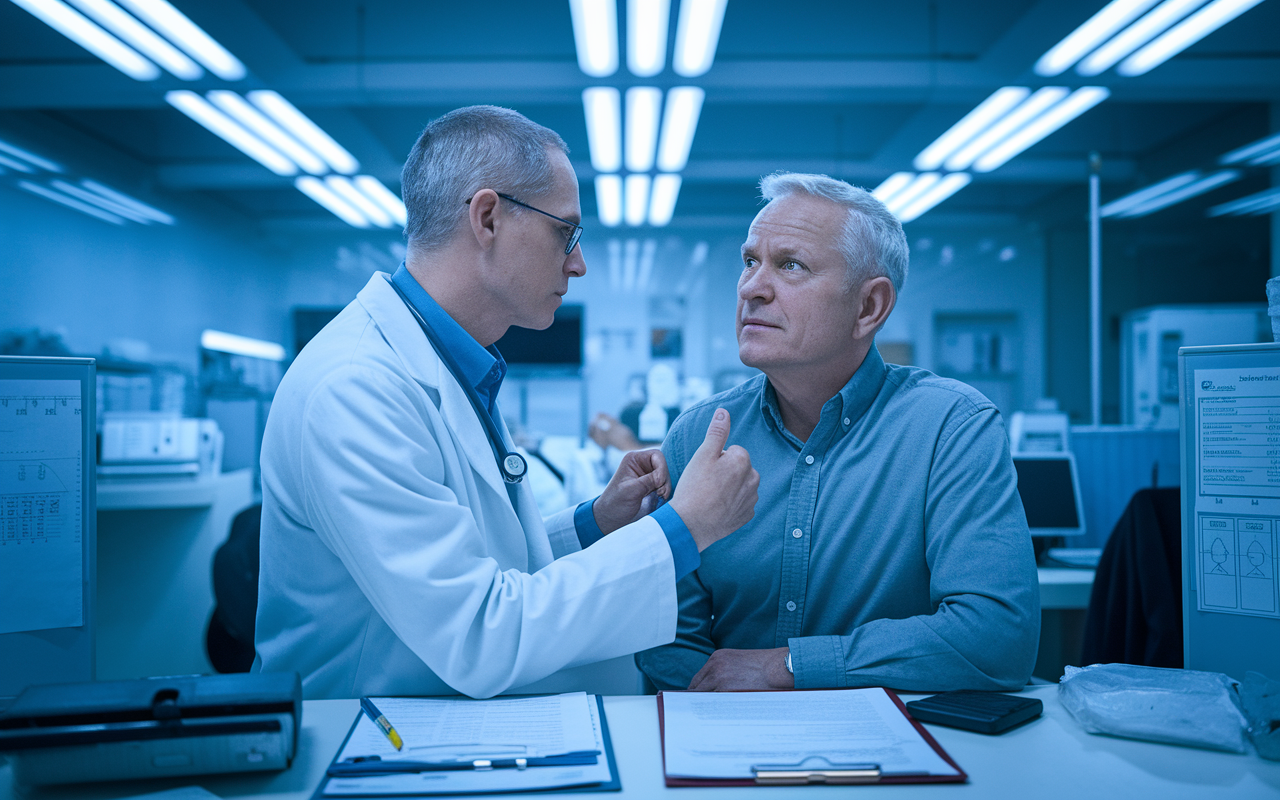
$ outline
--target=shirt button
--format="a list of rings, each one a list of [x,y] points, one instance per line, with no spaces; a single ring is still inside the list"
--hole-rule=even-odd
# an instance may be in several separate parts
[[[797,539],[802,538],[803,534],[801,529],[797,528],[792,531],[792,536]]]
[[[850,418],[846,417],[843,420],[843,424],[847,426],[851,424]]]
[[[786,605],[787,610],[794,612],[797,607],[795,601],[789,601]]]
[[[814,462],[814,458],[812,455],[808,455],[805,460],[807,465],[812,465]]]

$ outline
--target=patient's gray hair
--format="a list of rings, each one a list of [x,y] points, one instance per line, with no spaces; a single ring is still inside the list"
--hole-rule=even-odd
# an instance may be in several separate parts
[[[406,239],[414,248],[429,249],[447,245],[468,213],[465,202],[481,189],[488,188],[526,201],[543,196],[552,190],[553,171],[549,148],[568,154],[568,146],[558,134],[510,109],[481,105],[456,109],[429,123],[412,149],[402,171],[402,192],[407,211]],[[511,207],[516,214],[523,210],[518,206]]]
[[[848,214],[839,246],[849,270],[847,287],[852,288],[873,277],[888,277],[900,293],[908,270],[909,251],[902,225],[881,201],[865,190],[825,175],[779,172],[762,177],[760,188],[763,199],[769,201],[799,193],[828,199],[848,209]]]

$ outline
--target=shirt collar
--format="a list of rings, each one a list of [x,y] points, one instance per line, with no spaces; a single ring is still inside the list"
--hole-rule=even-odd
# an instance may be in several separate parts
[[[873,343],[862,363],[842,389],[823,405],[820,421],[815,433],[824,428],[832,417],[838,417],[840,423],[836,430],[842,433],[847,432],[865,414],[882,388],[887,372],[887,367]],[[777,400],[776,392],[766,378],[760,400],[761,410],[771,427],[786,434]],[[846,418],[849,422],[844,424]]]
[[[483,347],[444,310],[417,281],[402,263],[391,278],[405,294],[451,354],[463,373],[462,377],[483,396],[491,395],[490,390],[505,377],[506,363],[495,346]]]

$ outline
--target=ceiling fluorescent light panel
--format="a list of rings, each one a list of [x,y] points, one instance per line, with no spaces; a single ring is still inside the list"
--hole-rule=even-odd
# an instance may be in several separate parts
[[[579,67],[589,77],[608,77],[617,71],[619,61],[616,10],[616,0],[569,0]]]
[[[337,195],[321,180],[313,176],[299,176],[295,181],[295,187],[347,223],[358,228],[369,228],[371,224],[360,211]]]
[[[1269,213],[1275,209],[1280,208],[1280,187],[1270,189],[1210,208],[1207,212],[1208,216],[1237,215],[1258,215]]]
[[[673,88],[668,91],[662,122],[657,161],[658,169],[665,172],[677,172],[683,170],[687,164],[705,94],[700,87],[683,86]]]
[[[1030,95],[1030,88],[1013,86],[1000,88],[922,151],[914,161],[915,169],[922,171],[935,170],[942,166],[946,159],[1024,100]]]
[[[1197,171],[1191,171],[1176,175],[1152,185],[1123,196],[1102,206],[1099,213],[1103,217],[1115,216],[1138,206],[1154,198],[1191,183],[1198,179],[1201,174]]]
[[[624,219],[628,226],[639,226],[645,223],[649,206],[649,201],[651,178],[647,175],[627,175],[624,182]]]
[[[583,91],[583,101],[592,167],[598,172],[606,173],[617,172],[622,167],[622,124],[621,95],[618,89],[611,87],[591,87]]]
[[[59,0],[11,0],[16,4],[120,71],[137,80],[148,81],[157,79],[162,73],[154,64],[91,21]]]
[[[651,77],[664,71],[667,44],[667,32],[670,13],[669,0],[627,0],[627,35],[628,43],[627,54],[628,68],[632,74],[638,77]]]
[[[595,178],[595,188],[597,200],[597,212],[599,220],[604,227],[615,227],[621,224],[623,216],[623,196],[622,178],[617,175],[600,175]]]
[[[1235,18],[1258,4],[1263,0],[1215,0],[1167,31],[1126,59],[1116,68],[1119,75],[1130,77],[1145,74]]]
[[[1148,9],[1155,5],[1158,0],[1113,0],[1043,55],[1034,66],[1036,74],[1047,77],[1059,75]]]
[[[336,172],[346,175],[357,173],[360,163],[347,151],[315,123],[275,91],[258,90],[247,93],[248,100],[292,136],[318,155]]]
[[[407,223],[407,210],[401,198],[391,191],[375,177],[367,175],[360,175],[353,179],[355,187],[387,213],[398,225],[403,226]]]
[[[322,159],[302,145],[235,92],[224,90],[214,90],[207,93],[207,99],[242,125],[257,135],[289,158],[305,171],[313,175],[323,175],[329,171],[329,167]]]
[[[662,101],[662,91],[654,87],[631,87],[626,93],[625,128],[626,132],[625,145],[625,158],[626,168],[632,172],[647,172],[652,169],[655,161]]]
[[[54,180],[49,184],[54,189],[83,201],[94,205],[108,212],[141,224],[150,225],[153,221],[149,217],[123,205],[102,196],[61,180]]]
[[[0,151],[8,154],[46,171],[60,173],[65,171],[61,165],[36,155],[26,150],[0,140]],[[26,173],[32,171],[24,165],[16,168]]]
[[[73,5],[128,44],[177,77],[184,80],[195,80],[204,76],[204,70],[189,57],[109,0],[69,0]]]
[[[362,215],[376,226],[382,228],[391,228],[394,224],[392,217],[388,213],[357,189],[353,183],[347,177],[338,175],[329,175],[325,180],[325,185],[344,200],[359,210]]]
[[[117,191],[90,179],[85,179],[80,182],[82,187],[117,203],[132,209],[138,213],[148,217],[153,220],[168,225],[174,225],[176,221],[172,216],[125,194]]]
[[[697,77],[706,73],[712,66],[719,40],[727,0],[681,0],[678,19],[673,60],[673,70],[682,77]]]
[[[1092,53],[1077,65],[1076,71],[1081,75],[1089,77],[1102,73],[1167,29],[1171,25],[1204,4],[1207,0],[1166,0],[1156,8]]]
[[[246,76],[246,69],[239,60],[203,30],[165,0],[117,0],[138,17],[161,33],[218,77],[228,81],[238,81]]]
[[[659,174],[653,180],[648,219],[649,224],[656,227],[661,227],[669,224],[672,219],[682,181],[681,176],[676,174]]]
[[[85,203],[41,185],[26,180],[18,181],[19,188],[88,215],[116,225],[124,225],[125,220],[96,206]]]
[[[283,361],[286,357],[286,352],[283,346],[277,343],[242,336],[206,328],[201,334],[201,345],[203,349],[276,361]]]
[[[1044,87],[1031,94],[1027,99],[998,120],[945,161],[946,170],[957,171],[967,169],[982,155],[1042,114],[1069,94],[1065,87]]]
[[[888,204],[893,197],[914,180],[915,174],[910,172],[896,172],[874,189],[872,195],[883,203]]]
[[[291,177],[299,171],[293,162],[219,110],[198,94],[188,90],[176,90],[165,93],[166,101],[200,124],[278,175]]]
[[[1223,170],[1202,178],[1190,184],[1166,193],[1130,209],[1119,216],[1125,217],[1141,217],[1205,193],[1241,178],[1241,173],[1235,170]]]
[[[941,174],[933,171],[916,175],[912,182],[894,195],[886,205],[889,211],[897,216],[918,197],[922,195],[941,179]]]
[[[903,207],[898,215],[900,222],[905,224],[918,218],[966,186],[971,182],[971,176],[967,173],[950,173],[937,182],[927,191],[917,197],[914,201]]]
[[[989,172],[998,168],[1019,154],[1037,143],[1083,113],[1109,97],[1110,91],[1104,87],[1082,87],[1023,126],[977,159],[973,164],[973,169],[978,172]]]

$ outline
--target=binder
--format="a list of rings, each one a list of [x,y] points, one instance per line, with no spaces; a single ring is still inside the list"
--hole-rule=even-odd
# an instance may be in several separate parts
[[[843,763],[828,760],[824,754],[815,753],[797,763],[762,763],[754,766],[755,778],[695,778],[670,775],[667,766],[665,695],[670,693],[659,692],[657,698],[659,728],[665,786],[672,787],[782,785],[844,785],[867,784],[967,783],[968,776],[919,722],[913,719],[902,702],[892,690],[876,689],[884,692],[914,730],[942,761],[955,770],[955,775],[897,774],[881,774],[880,765],[869,763]],[[866,691],[857,688],[834,690],[795,690],[774,692],[781,695],[813,691]]]
[[[621,792],[621,784],[602,697],[589,695],[588,699],[594,702],[598,715],[603,749],[598,757],[607,763],[610,781],[527,788],[470,789],[462,792],[447,788],[435,790],[427,789],[406,793],[402,791],[331,794],[326,791],[334,769],[341,773],[339,758],[364,715],[363,711],[356,716],[342,744],[336,752],[324,777],[312,795],[310,800],[333,800],[338,797],[348,799],[391,797],[440,796],[463,794],[473,795],[555,791],[560,792]],[[427,772],[442,769],[437,774],[464,772],[518,774],[539,769],[537,762],[525,765],[488,763],[478,761],[473,768],[458,766],[444,768],[432,767],[420,771]],[[561,764],[570,765],[586,762],[568,757]],[[495,701],[458,700],[462,702],[486,703]],[[515,698],[496,698],[498,702]],[[594,757],[590,763],[596,764]]]

